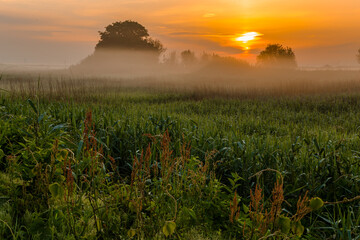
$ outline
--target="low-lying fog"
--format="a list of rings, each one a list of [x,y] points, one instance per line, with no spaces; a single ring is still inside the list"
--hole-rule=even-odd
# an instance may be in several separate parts
[[[232,97],[269,95],[282,96],[309,94],[346,93],[355,93],[360,92],[360,70],[335,70],[330,68],[321,70],[301,70],[297,68],[289,68],[278,66],[271,67],[251,65],[246,62],[229,57],[222,57],[212,54],[205,54],[197,57],[191,52],[184,51],[180,56],[174,53],[162,56],[160,62],[157,55],[151,52],[127,51],[97,51],[81,62],[66,69],[62,69],[39,66],[10,66],[0,65],[0,72],[2,76],[0,83],[0,88],[11,91],[26,91],[26,89],[36,88],[37,83],[41,82],[42,90],[54,92],[57,86],[57,92],[70,86],[74,89],[84,88],[103,91],[115,91],[121,88],[144,89],[194,94],[200,97]]]

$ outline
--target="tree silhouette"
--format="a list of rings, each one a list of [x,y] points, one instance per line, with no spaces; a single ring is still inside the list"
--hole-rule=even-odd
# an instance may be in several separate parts
[[[99,31],[100,39],[95,48],[95,50],[105,50],[110,49],[127,50],[131,50],[150,51],[159,54],[164,51],[163,45],[157,40],[150,38],[148,31],[145,27],[138,23],[134,21],[127,20],[123,22],[119,21],[111,24],[106,27],[104,32]]]
[[[356,55],[358,63],[360,64],[360,49],[358,49],[358,54]]]
[[[94,53],[85,58],[78,64],[72,68],[72,71],[82,73],[84,72],[88,74],[121,74],[125,76],[144,75],[155,71],[159,63],[159,55],[165,50],[160,41],[152,39],[149,34],[146,28],[140,24],[134,21],[127,20],[123,22],[119,21],[108,25],[103,32],[99,31],[100,39],[95,48]]]
[[[278,67],[283,68],[281,67],[290,68],[295,68],[297,65],[295,57],[295,55],[292,49],[288,47],[284,47],[280,44],[269,44],[264,51],[260,52],[260,53],[257,57],[257,63],[262,66],[274,67]]]
[[[186,50],[182,52],[181,53],[181,59],[182,63],[186,66],[189,66],[195,63],[196,62],[196,58],[195,53],[190,50]]]

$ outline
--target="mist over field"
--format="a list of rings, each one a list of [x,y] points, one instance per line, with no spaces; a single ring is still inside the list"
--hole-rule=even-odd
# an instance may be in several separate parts
[[[127,20],[115,22],[105,27],[105,31],[99,31],[100,38],[93,51],[78,62],[69,66],[33,65],[0,65],[0,70],[2,74],[2,87],[24,91],[41,82],[42,90],[47,91],[53,91],[53,84],[65,86],[71,82],[71,86],[77,89],[98,89],[98,91],[114,91],[118,88],[128,88],[191,94],[197,97],[219,97],[232,98],[274,96],[292,96],[318,94],[337,94],[356,93],[359,89],[359,68],[350,66],[341,68],[325,65],[321,68],[305,68],[299,67],[296,51],[288,46],[276,43],[268,43],[263,50],[254,50],[253,44],[261,40],[263,34],[258,32],[246,32],[235,38],[229,37],[233,44],[237,43],[243,56],[256,56],[256,61],[228,54],[213,52],[205,52],[195,48],[181,51],[175,51],[167,50],[160,40],[152,38],[146,28],[138,22]],[[358,54],[354,51],[352,58],[360,61],[360,48]],[[308,65],[303,60],[301,65]]]
[[[138,51],[134,52],[130,51],[107,50],[105,51],[98,51],[87,57],[79,63],[68,68],[39,66],[0,66],[2,77],[0,84],[1,88],[8,89],[20,89],[24,91],[31,86],[35,87],[40,80],[43,90],[48,91],[50,85],[70,83],[77,88],[91,89],[100,91],[113,91],[128,88],[134,88],[166,92],[183,93],[190,93],[201,98],[223,97],[228,98],[234,98],[270,96],[291,96],[325,94],[335,94],[357,93],[360,89],[360,70],[314,69],[306,70],[302,69],[270,68],[252,65],[244,61],[229,57],[207,54],[197,57],[187,62],[176,56],[172,59],[163,57],[162,62],[157,60],[157,56],[152,53]]]

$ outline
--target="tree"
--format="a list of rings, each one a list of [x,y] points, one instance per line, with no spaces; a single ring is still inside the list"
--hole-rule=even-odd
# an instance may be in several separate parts
[[[195,63],[196,62],[196,58],[195,53],[190,50],[186,50],[182,52],[181,53],[181,59],[182,63],[186,66],[189,66]]]
[[[138,23],[133,21],[128,20],[123,22],[116,22],[111,24],[106,27],[104,32],[99,31],[100,39],[95,48],[94,53],[85,58],[77,65],[71,68],[73,71],[84,72],[94,74],[119,74],[132,76],[141,74],[145,75],[151,72],[154,72],[156,67],[158,67],[159,59],[160,54],[165,50],[160,41],[152,39],[145,27]]]
[[[145,27],[138,23],[134,21],[127,20],[123,22],[119,21],[111,24],[106,27],[104,32],[99,31],[100,39],[95,48],[95,50],[103,50],[112,49],[125,50],[129,50],[150,51],[159,54],[164,51],[163,45],[157,40],[150,38],[148,31]]]
[[[360,49],[358,49],[358,54],[356,55],[358,63],[360,64]]]
[[[260,53],[257,57],[257,63],[262,66],[281,68],[295,68],[297,65],[294,52],[293,51],[290,47],[284,47],[280,44],[269,44],[264,51],[260,52]]]

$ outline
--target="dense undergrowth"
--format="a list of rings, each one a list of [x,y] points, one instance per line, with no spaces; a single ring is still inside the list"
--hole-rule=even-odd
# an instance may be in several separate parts
[[[360,141],[359,137],[360,97],[356,95],[323,96],[319,97],[247,99],[237,100],[205,99],[195,100],[189,95],[152,94],[144,92],[126,92],[116,94],[100,95],[84,95],[82,100],[78,97],[53,99],[49,96],[21,96],[2,93],[0,102],[0,239],[151,239],[155,238],[192,239],[359,239],[360,210],[358,198],[360,183]]]

